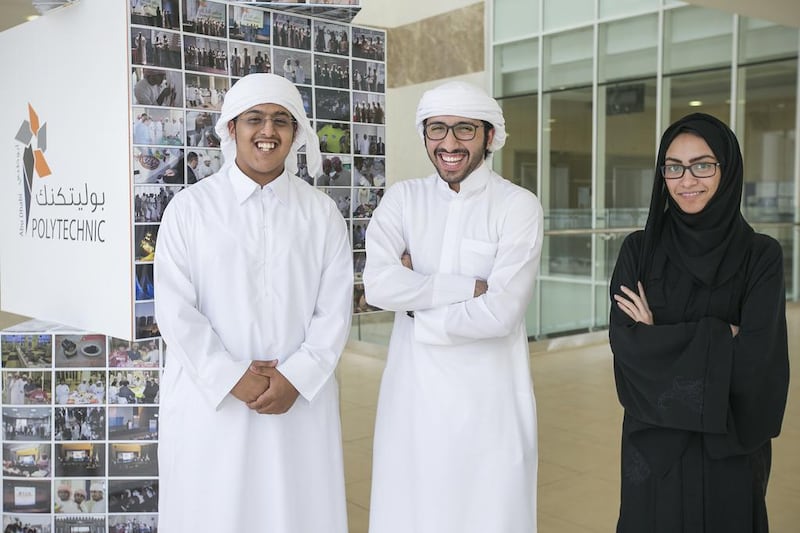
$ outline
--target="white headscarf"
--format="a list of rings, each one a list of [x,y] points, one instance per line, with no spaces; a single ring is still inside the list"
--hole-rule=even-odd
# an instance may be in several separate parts
[[[248,75],[238,80],[225,95],[220,117],[214,129],[220,138],[224,159],[231,163],[235,160],[236,150],[235,140],[229,134],[228,123],[243,112],[257,105],[269,103],[284,106],[295,119],[298,125],[297,131],[285,164],[290,174],[297,174],[297,150],[305,144],[308,172],[312,177],[321,174],[321,156],[318,137],[306,114],[301,96],[295,85],[284,77],[269,73],[257,73]]]
[[[452,81],[441,85],[424,93],[418,105],[416,116],[416,127],[424,141],[424,132],[423,123],[425,119],[435,116],[446,115],[457,116],[490,122],[494,128],[494,138],[487,148],[491,152],[495,152],[504,146],[507,137],[502,110],[496,100],[492,98],[482,89],[472,84],[461,81]]]

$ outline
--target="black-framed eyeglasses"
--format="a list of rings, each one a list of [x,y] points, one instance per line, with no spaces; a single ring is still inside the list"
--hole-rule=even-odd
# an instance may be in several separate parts
[[[443,140],[451,129],[456,139],[463,141],[469,141],[474,139],[478,128],[482,126],[467,122],[460,122],[453,125],[448,125],[442,122],[430,122],[425,124],[424,131],[426,138],[433,140]]]
[[[693,176],[697,178],[705,178],[712,177],[715,173],[720,163],[716,162],[698,162],[687,166],[675,163],[664,165],[659,167],[662,175],[665,179],[678,179],[683,177],[687,168]]]
[[[261,130],[265,126],[268,121],[272,122],[273,128],[277,130],[285,130],[289,128],[293,128],[297,123],[296,119],[289,115],[280,114],[272,116],[255,114],[247,114],[249,115],[235,117],[236,122],[241,121],[248,127]]]

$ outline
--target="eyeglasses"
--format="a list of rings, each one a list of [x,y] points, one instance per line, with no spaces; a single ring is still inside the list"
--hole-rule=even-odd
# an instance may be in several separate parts
[[[721,164],[717,162],[699,162],[687,166],[680,164],[669,164],[659,167],[662,175],[666,179],[678,179],[683,177],[687,168],[693,176],[697,178],[706,178],[711,177],[716,173],[717,167]]]
[[[424,130],[425,136],[431,140],[443,140],[451,129],[456,139],[464,141],[469,141],[475,138],[477,130],[480,126],[466,122],[460,122],[454,125],[448,125],[442,122],[432,122],[426,124]]]
[[[243,121],[247,127],[255,129],[263,129],[267,122],[271,121],[272,125],[275,130],[285,130],[294,127],[297,123],[296,119],[288,115],[263,116],[256,114],[253,114],[242,117],[236,117],[235,121]]]

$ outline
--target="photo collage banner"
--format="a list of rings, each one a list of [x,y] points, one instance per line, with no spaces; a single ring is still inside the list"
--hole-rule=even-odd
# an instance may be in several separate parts
[[[340,19],[311,16],[264,3],[200,0],[131,0],[129,27],[134,251],[135,340],[129,341],[36,321],[25,322],[0,333],[2,359],[3,531],[50,533],[151,533],[158,528],[158,406],[160,375],[166,353],[154,314],[153,265],[161,216],[175,194],[217,171],[223,163],[220,142],[214,130],[227,90],[248,73],[273,72],[294,82],[302,95],[306,112],[317,130],[323,157],[323,175],[310,176],[299,153],[300,177],[329,195],[337,204],[350,232],[355,271],[354,314],[379,311],[365,303],[361,278],[365,260],[364,243],[366,227],[385,190],[386,32],[350,25],[351,14]]]

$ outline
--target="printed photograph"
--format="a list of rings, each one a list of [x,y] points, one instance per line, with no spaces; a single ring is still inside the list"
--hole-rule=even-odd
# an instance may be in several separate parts
[[[273,52],[275,67],[274,72],[297,84],[311,84],[311,54],[307,52],[274,48]]]
[[[221,150],[215,149],[205,149],[193,148],[188,151],[186,155],[186,162],[187,166],[186,171],[187,183],[190,185],[219,171],[223,163],[223,158]]]
[[[379,204],[385,189],[382,188],[378,189],[359,188],[354,190],[354,199],[353,204],[354,206],[352,216],[354,219],[367,218],[371,218],[372,214]]]
[[[56,368],[63,367],[101,367],[105,366],[106,347],[106,336],[98,334],[75,334],[71,335],[55,335],[55,364]]]
[[[351,88],[355,91],[363,91],[385,93],[386,64],[382,63],[353,60],[352,70],[353,72],[352,77],[353,83]]]
[[[6,513],[47,513],[51,512],[51,480],[17,479],[3,479],[3,511]]]
[[[95,514],[64,516],[66,515],[55,515],[54,521],[56,526],[56,533],[63,531],[72,532],[76,532],[80,531],[89,533],[106,531],[106,517],[103,515]],[[91,513],[101,513],[93,507],[101,507],[99,506],[93,506]]]
[[[175,30],[180,29],[179,9],[178,0],[131,0],[130,4],[131,22],[132,25],[142,25]]]
[[[157,404],[159,393],[159,374],[158,370],[127,369],[127,370],[112,371],[109,376],[108,404]]]
[[[211,74],[227,74],[229,62],[228,59],[228,48],[227,41],[223,40],[199,36],[186,36],[184,42],[184,64],[186,70],[201,72]]]
[[[385,61],[385,32],[382,31],[356,27],[352,27],[352,54],[354,58],[360,58],[370,60]]]
[[[225,95],[229,89],[230,85],[229,80],[227,76],[217,76],[193,74],[186,72],[186,108],[206,109],[219,112]]]
[[[55,441],[85,441],[102,440],[105,436],[105,428],[106,414],[105,407],[56,407],[54,413]]]
[[[353,121],[376,124],[384,124],[385,120],[385,96],[382,94],[365,93],[353,92]]]
[[[301,96],[303,103],[304,109],[308,118],[312,118],[313,106],[313,91],[312,87],[299,85],[297,88]]]
[[[314,25],[314,51],[329,54],[333,54],[347,56],[350,52],[350,42],[348,26],[315,20]]]
[[[105,443],[77,442],[75,443],[55,443],[55,477],[103,477],[105,473]]]
[[[140,479],[138,480],[109,480],[109,505],[108,510],[112,513],[155,513],[158,509],[158,479]]]
[[[5,441],[47,441],[51,440],[52,415],[52,409],[48,407],[3,407],[2,439]]]
[[[146,28],[131,28],[130,36],[131,58],[133,64],[179,69],[181,68],[181,52],[182,48],[180,34],[175,32]]]
[[[157,459],[158,443],[140,443],[132,442],[130,443],[109,443],[109,459],[108,476],[133,477],[158,476],[158,461]]]
[[[125,515],[109,515],[108,519],[109,533],[133,533],[137,531],[141,533],[157,533],[158,529],[158,514],[147,515],[145,514],[131,515],[127,514]]]
[[[145,223],[160,222],[166,207],[176,193],[186,187],[183,186],[153,185],[134,186],[134,223]]]
[[[143,106],[183,107],[183,76],[180,71],[168,70],[161,70],[143,67],[133,67],[131,76],[132,82],[133,104]]]
[[[29,443],[3,443],[3,476],[8,477],[31,478],[43,478],[51,476],[51,445],[48,443],[39,444],[27,442]]]
[[[85,529],[86,525],[101,525],[106,517],[74,516],[75,515],[102,514],[108,511],[105,480],[89,479],[54,479],[55,493],[53,512],[59,515],[73,515],[71,516],[56,516],[55,521],[57,525],[61,524],[65,527],[84,527],[84,529],[57,529],[57,532],[64,531],[80,531],[93,532],[97,529]]]
[[[363,278],[363,272],[366,260],[366,254],[362,251],[358,251],[353,253],[354,280],[358,282],[361,282]]]
[[[385,164],[383,158],[365,157],[360,157],[356,156],[354,159],[354,185],[361,187],[384,187],[386,182],[385,171]]]
[[[352,183],[351,166],[351,160],[349,156],[323,156],[322,165],[322,174],[317,177],[317,185],[324,187],[350,187]]]
[[[230,52],[230,75],[236,77],[240,77],[254,73],[268,73],[272,72],[272,64],[270,47],[243,43],[231,42],[229,46]]]
[[[135,339],[144,339],[161,336],[155,317],[155,313],[154,304],[151,300],[147,302],[136,302],[134,311],[135,315]]]
[[[48,334],[2,334],[0,338],[0,352],[2,356],[2,368],[49,368],[52,364],[52,336]]]
[[[44,405],[52,403],[52,373],[48,371],[41,371],[27,370],[23,371],[13,370],[3,370],[2,375],[3,404],[12,405]]]
[[[132,441],[147,440],[158,440],[158,407],[124,406],[113,406],[108,408],[108,426],[109,440],[118,441],[128,440]]]
[[[318,122],[316,123],[317,129],[317,135],[320,141],[320,149],[321,153],[350,154],[350,123],[340,123]]]
[[[272,44],[281,47],[307,50],[311,51],[311,19],[273,12]]]
[[[352,232],[352,244],[354,250],[363,250],[365,247],[365,240],[366,228],[368,224],[368,221],[364,222],[354,222]]]
[[[376,125],[356,124],[353,129],[354,133],[354,149],[355,153],[363,156],[374,155],[385,155],[385,127]]]
[[[220,148],[220,139],[214,129],[221,114],[207,111],[186,111],[186,123],[187,127],[186,136],[186,142],[188,146],[193,147]],[[187,183],[193,183],[193,180]]]
[[[135,269],[134,279],[135,297],[136,301],[150,300],[154,299],[153,264],[136,264]]]
[[[240,5],[232,5],[229,10],[229,38],[233,40],[244,41],[266,45],[270,44],[270,12],[264,10],[257,7],[244,6]]]
[[[317,119],[339,121],[349,121],[350,117],[350,92],[338,90],[322,88],[315,88],[316,96],[315,94],[316,115]]]
[[[165,108],[149,107],[133,107],[132,112],[134,119],[132,126],[132,134],[133,144],[152,145],[182,145],[184,136],[184,115],[182,110]]]
[[[50,514],[42,515],[35,515],[11,514],[7,513],[3,515],[2,527],[4,532],[25,533],[29,531],[36,533],[52,533],[51,518]]]
[[[105,403],[106,395],[106,375],[105,370],[95,370],[82,369],[78,370],[56,370],[55,375],[55,405],[95,405]],[[105,356],[105,349],[102,354]]]
[[[133,154],[133,180],[135,184],[166,184],[185,185],[183,149],[177,148],[163,148],[134,146],[132,150]]]
[[[317,54],[314,58],[314,81],[316,85],[342,89],[350,89],[350,73],[349,58],[345,57],[329,56],[322,56]]]
[[[155,339],[144,341],[129,341],[112,337],[110,341],[109,367],[114,368],[158,368],[160,359],[159,340]],[[111,374],[113,380],[113,371]]]
[[[216,37],[226,37],[227,24],[226,21],[226,4],[207,0],[182,0],[182,7],[183,23],[182,28],[184,32],[192,33]]]
[[[150,262],[154,261],[154,256],[159,225],[134,225],[134,257],[135,261]]]

